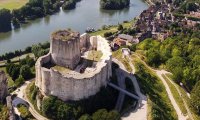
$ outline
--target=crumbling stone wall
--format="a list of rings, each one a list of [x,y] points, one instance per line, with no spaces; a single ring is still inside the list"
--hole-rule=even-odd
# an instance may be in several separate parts
[[[5,73],[2,71],[0,71],[0,101],[2,102],[6,97],[8,93],[8,88],[7,83],[8,85],[7,81],[7,78]]]
[[[98,47],[95,49],[102,51],[103,55],[98,63],[97,61],[97,63],[95,68],[90,68],[90,71],[82,74],[77,72],[72,72],[74,71],[64,74],[63,74],[56,70],[51,68],[49,69],[41,66],[44,64],[53,59],[53,55],[50,52],[49,54],[38,59],[36,63],[36,83],[35,81],[36,86],[40,89],[40,92],[44,95],[51,95],[56,96],[64,101],[71,100],[79,100],[84,98],[88,98],[89,96],[94,95],[98,92],[99,92],[101,87],[107,85],[107,83],[112,75],[111,64],[112,66],[112,55],[109,44],[108,43],[105,39],[100,36],[94,37],[90,37],[89,38],[87,34],[84,34],[80,39],[80,46],[78,47],[86,47],[84,48],[93,47]]]
[[[7,106],[9,114],[9,120],[16,120],[14,109],[12,104],[12,100],[11,96],[9,96],[6,98],[7,104]]]
[[[64,31],[60,31],[53,33],[51,37],[51,41],[50,54],[51,52],[53,62],[58,65],[72,69],[74,69],[79,62],[80,60],[80,34],[76,32],[72,32],[68,30],[62,30]],[[72,36],[69,36],[70,35]]]

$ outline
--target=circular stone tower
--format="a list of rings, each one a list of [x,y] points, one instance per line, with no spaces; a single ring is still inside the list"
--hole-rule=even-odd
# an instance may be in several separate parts
[[[74,69],[76,67],[80,60],[80,34],[78,32],[74,32],[70,30],[59,30],[61,31],[57,31],[51,35],[51,43],[50,52],[52,56],[52,61],[56,64],[60,66],[66,67],[72,69]]]

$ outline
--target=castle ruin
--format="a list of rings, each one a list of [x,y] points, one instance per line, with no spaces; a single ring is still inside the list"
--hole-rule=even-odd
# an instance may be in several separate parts
[[[99,36],[93,36],[91,37],[87,34],[80,35],[78,32],[74,32],[70,30],[60,30],[55,32],[51,36],[51,43],[50,52],[46,55],[39,58],[36,63],[36,79],[35,83],[38,88],[42,94],[47,96],[51,95],[55,96],[64,101],[73,100],[79,100],[84,98],[88,98],[90,96],[95,94],[100,91],[100,88],[107,85],[107,83],[112,75],[111,65],[112,63],[112,55],[109,44],[106,39]]]
[[[3,102],[3,99],[4,101],[8,93],[8,88],[7,83],[8,85],[7,80],[7,78],[5,72],[4,71],[0,71],[0,102]]]

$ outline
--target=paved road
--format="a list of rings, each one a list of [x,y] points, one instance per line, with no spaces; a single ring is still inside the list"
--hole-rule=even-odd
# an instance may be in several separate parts
[[[14,101],[14,105],[16,105],[21,102],[22,103],[24,103],[25,102],[29,104],[29,110],[34,117],[38,120],[48,120],[48,119],[39,114],[34,108],[34,107],[29,101],[26,96],[26,95],[25,91],[27,87],[31,82],[32,80],[28,81],[26,81],[22,86],[12,93],[13,94],[17,94],[16,100],[15,98]]]

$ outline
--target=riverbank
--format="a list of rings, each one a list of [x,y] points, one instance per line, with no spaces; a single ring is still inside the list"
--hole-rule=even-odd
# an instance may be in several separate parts
[[[65,29],[70,28],[75,30],[81,33],[81,34],[85,32],[85,30],[89,27],[96,29],[100,28],[104,25],[115,25],[119,23],[123,23],[123,21],[129,21],[133,19],[135,17],[139,16],[142,11],[147,9],[148,5],[143,1],[139,0],[131,1],[132,6],[128,8],[121,10],[103,10],[99,9],[99,3],[94,0],[84,0],[79,2],[78,1],[76,9],[64,11],[62,9],[61,11],[50,16],[48,16],[34,20],[29,23],[22,25],[21,28],[13,30],[9,32],[5,33],[0,33],[0,55],[4,54],[8,52],[23,49],[34,44],[42,43],[49,40],[49,35],[56,30],[61,29]]]

